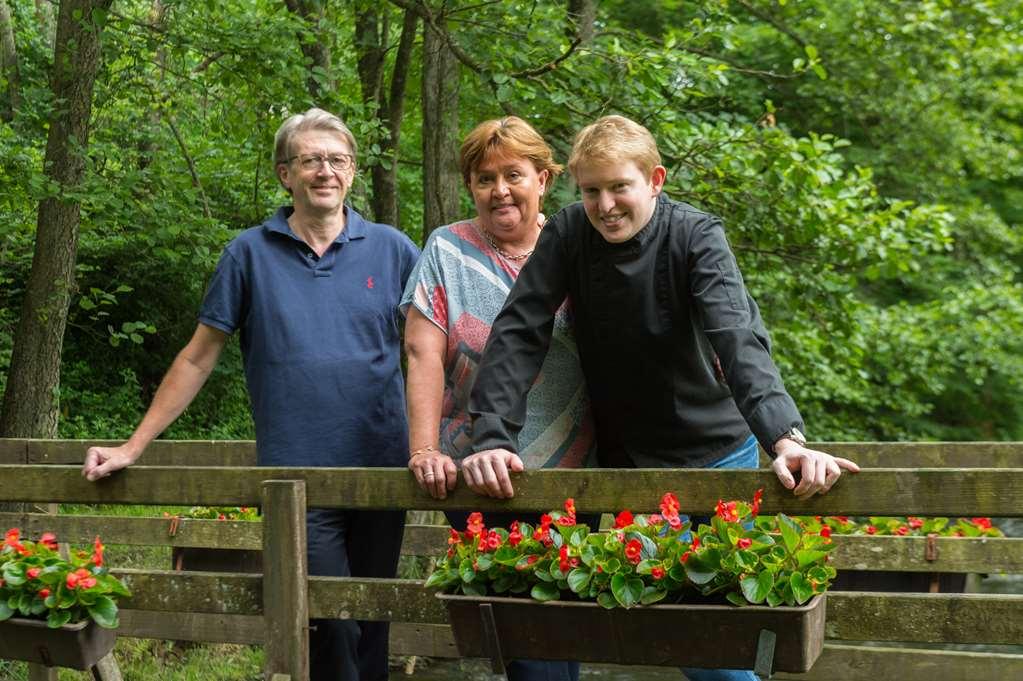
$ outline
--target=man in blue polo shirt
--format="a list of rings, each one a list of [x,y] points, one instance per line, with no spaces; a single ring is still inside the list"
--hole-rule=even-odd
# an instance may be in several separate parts
[[[275,136],[275,165],[280,182],[293,198],[293,206],[281,208],[263,224],[246,230],[226,246],[202,305],[195,334],[170,367],[141,423],[127,442],[118,447],[89,447],[82,475],[95,481],[135,462],[148,444],[176,419],[203,386],[231,333],[239,332],[261,466],[406,466],[408,435],[399,351],[398,302],[419,251],[409,238],[392,227],[369,222],[343,203],[355,177],[356,141],[347,127],[335,116],[317,108],[285,120]],[[393,577],[397,567],[405,512],[310,509],[307,518],[310,575]],[[385,681],[387,677],[387,623],[317,620],[310,636],[311,681]]]

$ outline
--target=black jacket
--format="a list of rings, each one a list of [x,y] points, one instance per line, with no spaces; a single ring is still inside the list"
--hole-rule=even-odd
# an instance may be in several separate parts
[[[801,417],[770,356],[770,340],[756,304],[747,292],[724,233],[721,219],[661,195],[650,222],[628,242],[610,244],[591,226],[580,202],[567,207],[549,220],[492,329],[470,400],[474,452],[498,447],[516,451],[516,437],[524,419],[525,395],[537,376],[550,340],[554,312],[568,295],[575,313],[575,331],[595,418],[601,465],[651,467],[707,465],[736,449],[753,433],[769,453],[777,439],[793,427],[804,428]]]

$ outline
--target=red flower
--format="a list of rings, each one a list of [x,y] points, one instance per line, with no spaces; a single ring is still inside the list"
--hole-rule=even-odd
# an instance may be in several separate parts
[[[47,548],[56,551],[58,548],[56,537],[53,533],[48,532],[43,534],[40,538],[38,543],[41,544]]]
[[[625,556],[632,564],[639,564],[641,557],[642,543],[637,539],[632,539],[626,544],[624,552],[625,552]]]
[[[909,534],[909,529],[906,525],[901,525],[894,530],[895,534],[902,536]]]
[[[665,571],[662,567],[658,566],[651,569],[651,575],[654,580],[661,580],[665,575]]]
[[[501,546],[502,542],[500,535],[492,529],[488,534],[486,540],[486,549],[490,551],[495,551]]]
[[[746,549],[750,547],[752,543],[751,539],[747,538],[739,538],[737,541],[737,547],[740,549]]]
[[[469,538],[477,536],[483,533],[484,529],[482,514],[479,512],[472,512],[467,519],[467,526],[466,531]]]
[[[97,581],[88,570],[81,568],[67,575],[66,582],[67,587],[71,589],[79,588],[80,589],[87,589],[96,585]]]
[[[564,508],[567,513],[572,516],[576,516],[576,510],[573,498],[567,498],[564,503]]]
[[[510,545],[513,547],[517,546],[521,541],[523,537],[519,528],[519,521],[513,521],[510,527],[510,531],[508,540]]]
[[[675,494],[668,492],[663,495],[660,504],[661,513],[664,517],[669,519],[673,516],[677,516],[680,509],[680,504],[678,499]]]
[[[991,529],[992,525],[991,521],[989,517],[975,517],[971,519],[972,524],[981,529]]]
[[[531,555],[527,558],[527,564],[531,565],[537,562],[539,558],[539,556],[535,554]]]
[[[451,545],[462,543],[461,534],[453,528],[449,528],[450,535],[448,539],[448,544]]]
[[[47,598],[50,594],[51,593],[50,589],[46,588],[45,588],[38,590],[38,596],[43,599]]]
[[[876,527],[872,525],[868,525],[865,529],[866,533],[870,535],[874,535],[878,531]]]
[[[92,557],[92,561],[95,566],[100,567],[103,565],[103,553],[104,547],[97,535],[94,541],[94,552]]]
[[[956,530],[954,534],[954,536],[959,537],[963,537],[965,536],[962,530]]]
[[[225,515],[223,513],[219,513],[218,516],[217,520],[222,521],[226,520],[227,519]]]
[[[14,546],[19,543],[20,535],[20,529],[16,528],[11,528],[6,532],[4,544],[8,546]]]
[[[699,537],[694,534],[692,535],[691,548],[695,550],[700,547],[701,543]]]
[[[908,521],[910,528],[915,529],[919,529],[923,526],[924,522],[922,519],[914,517],[909,517]]]
[[[762,500],[763,494],[763,489],[761,488],[756,491],[753,497],[751,508],[751,513],[753,516],[757,516],[759,512]]]
[[[846,524],[850,521],[849,520],[848,516],[835,516],[835,520],[836,518],[840,524]]]
[[[566,514],[561,516],[556,522],[560,525],[565,526],[576,525],[576,510],[573,498],[567,498],[564,503],[564,507]]]
[[[559,568],[563,573],[567,573],[571,568],[568,553],[568,545],[562,545],[559,550]]]
[[[716,506],[716,515],[726,522],[737,522],[739,518],[736,510],[737,502],[731,501],[726,503],[719,499],[719,500]]]
[[[649,524],[654,525],[660,525],[663,521],[663,517],[658,514],[652,514],[648,516],[648,520]]]
[[[41,568],[35,567],[27,569],[26,574],[29,579],[36,579],[42,571]]]
[[[680,555],[679,561],[683,564],[686,563],[690,556],[692,552],[693,551],[687,551]]]
[[[830,538],[832,534],[831,528],[827,526],[823,526],[820,531],[820,536],[827,538]]]
[[[626,527],[634,523],[634,518],[632,513],[628,510],[623,510],[615,518],[614,528],[621,529]]]

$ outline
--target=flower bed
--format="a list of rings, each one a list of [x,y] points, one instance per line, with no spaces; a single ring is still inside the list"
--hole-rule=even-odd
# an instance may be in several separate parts
[[[737,605],[765,603],[770,606],[802,604],[825,591],[836,573],[825,561],[832,546],[827,530],[808,528],[783,514],[767,518],[758,517],[761,495],[759,490],[752,501],[719,501],[710,525],[702,525],[693,533],[680,516],[678,498],[670,492],[662,496],[659,514],[633,516],[628,510],[619,513],[610,532],[591,532],[589,526],[577,524],[574,502],[568,498],[564,510],[543,515],[537,528],[517,521],[508,528],[484,528],[481,513],[471,514],[464,533],[451,529],[448,551],[428,579],[426,585],[472,596],[528,594],[537,600],[593,600],[607,609],[697,599],[716,599]]]

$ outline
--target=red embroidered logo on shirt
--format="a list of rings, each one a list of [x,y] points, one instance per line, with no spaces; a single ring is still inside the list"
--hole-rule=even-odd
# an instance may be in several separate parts
[[[374,287],[373,277],[371,276],[367,278],[367,280],[366,285],[368,289],[373,289]]]

